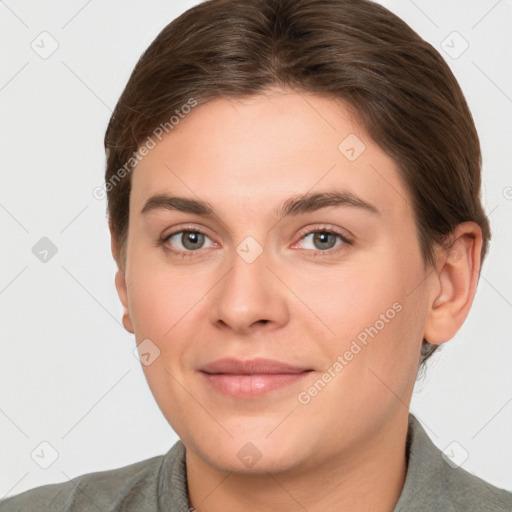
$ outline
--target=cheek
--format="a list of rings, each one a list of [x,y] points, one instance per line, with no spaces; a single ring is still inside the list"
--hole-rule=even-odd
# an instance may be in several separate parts
[[[172,375],[181,380],[182,375],[190,370],[193,365],[193,356],[201,350],[201,344],[208,336],[207,322],[208,314],[208,292],[214,284],[206,275],[201,277],[196,270],[180,268],[172,269],[169,264],[154,262],[151,266],[146,262],[134,258],[127,281],[129,310],[138,344],[147,339],[156,345],[159,356],[152,364],[142,367],[152,391],[157,395],[166,394],[177,386],[174,392],[179,392],[179,385],[173,380]]]
[[[169,311],[168,304],[168,291],[164,293],[166,283],[154,278],[154,275],[140,276],[140,279],[136,274],[131,276],[131,282],[128,283],[128,295],[129,311],[134,327],[135,332],[138,340],[145,338],[155,339],[160,338],[172,325],[172,318]]]
[[[184,266],[173,268],[161,256],[149,258],[140,250],[135,249],[132,254],[127,280],[129,310],[137,336],[152,337],[160,339],[167,338],[179,323],[186,322],[188,313],[194,309],[207,292],[207,282],[203,279],[199,278],[196,271],[191,268],[187,270]]]
[[[305,301],[329,329],[328,335],[318,340],[328,361],[332,363],[340,356],[346,355],[347,366],[356,366],[359,372],[367,372],[370,368],[390,382],[405,383],[414,372],[421,344],[423,326],[425,319],[425,309],[421,301],[421,286],[411,293],[421,280],[422,273],[421,260],[413,260],[406,270],[399,255],[389,254],[387,258],[383,257],[376,262],[359,262],[340,271],[331,273],[328,280],[311,277],[303,284],[301,292],[306,297]]]
[[[381,315],[385,314],[389,310],[388,317],[394,318],[396,310],[392,305],[403,300],[403,285],[400,278],[391,273],[389,269],[382,270],[373,263],[362,264],[359,262],[326,272],[310,273],[307,278],[303,277],[297,281],[297,293],[325,325],[329,329],[332,339],[336,338],[344,340],[351,339],[380,320]]]

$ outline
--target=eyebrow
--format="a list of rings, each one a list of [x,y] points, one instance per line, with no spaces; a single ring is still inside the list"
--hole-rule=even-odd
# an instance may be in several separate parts
[[[290,197],[279,207],[272,212],[279,220],[285,217],[298,215],[314,211],[328,207],[349,207],[358,208],[376,215],[380,215],[379,210],[374,206],[351,192],[345,191],[337,192],[332,192],[308,193]],[[208,217],[216,216],[215,210],[208,202],[191,198],[171,196],[164,194],[157,194],[147,200],[140,214],[145,214],[152,211],[161,210],[165,210],[178,211]]]

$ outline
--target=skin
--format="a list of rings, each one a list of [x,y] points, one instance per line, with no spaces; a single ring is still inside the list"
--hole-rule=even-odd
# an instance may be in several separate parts
[[[452,338],[465,320],[474,297],[480,265],[481,231],[472,221],[457,226],[451,250],[436,249],[436,268],[424,268],[410,198],[393,161],[369,138],[342,102],[311,94],[274,90],[246,99],[217,99],[196,108],[133,169],[126,261],[116,274],[116,287],[125,309],[123,324],[139,343],[148,338],[160,349],[160,355],[142,370],[163,414],[185,445],[190,506],[202,512],[226,510],[392,511],[400,495],[407,470],[405,449],[408,409],[417,373],[422,339],[440,344]],[[312,369],[301,381],[251,399],[223,395],[209,386],[198,370],[204,364],[227,356],[246,360],[261,356]],[[352,206],[329,207],[278,220],[272,212],[294,194],[347,190],[378,208],[378,215]],[[373,326],[395,303],[402,308],[308,403],[299,403],[298,394],[308,390],[366,328]],[[211,218],[169,209],[140,213],[149,197],[163,193],[208,201],[217,213]],[[164,251],[164,247],[187,253],[181,233],[159,245],[160,238],[184,230],[198,229],[208,235],[183,257]],[[365,144],[365,151],[352,163],[337,147],[351,133]],[[249,235],[261,246],[262,253],[249,264],[236,250]],[[250,468],[236,454],[250,441],[262,457]],[[310,234],[328,230],[350,236],[351,245],[332,234],[327,249]],[[120,254],[115,239],[111,238],[114,257]]]

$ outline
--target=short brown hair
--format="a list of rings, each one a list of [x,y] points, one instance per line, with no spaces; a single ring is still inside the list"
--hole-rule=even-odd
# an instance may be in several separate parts
[[[165,27],[139,59],[115,108],[105,134],[107,161],[105,177],[110,225],[119,248],[116,259],[120,268],[124,270],[132,169],[136,164],[135,153],[159,125],[172,129],[171,118],[193,99],[198,105],[220,97],[247,97],[277,86],[341,99],[352,110],[366,132],[397,165],[402,179],[411,196],[420,247],[426,267],[433,264],[433,249],[436,244],[444,244],[459,222],[474,221],[481,227],[483,234],[482,260],[486,253],[490,232],[489,223],[480,201],[481,157],[478,135],[463,93],[449,67],[437,51],[399,18],[384,7],[367,0],[208,0],[188,10]],[[422,364],[438,347],[423,340]]]

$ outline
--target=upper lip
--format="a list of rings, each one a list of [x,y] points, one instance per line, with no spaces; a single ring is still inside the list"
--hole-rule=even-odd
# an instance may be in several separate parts
[[[288,364],[280,361],[268,359],[260,358],[248,360],[239,360],[231,358],[225,358],[211,362],[200,368],[200,371],[212,374],[228,374],[239,375],[262,374],[293,374],[300,373],[311,370],[310,368]]]

